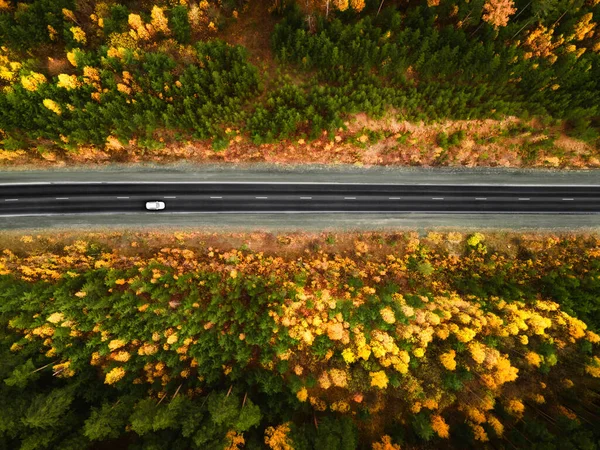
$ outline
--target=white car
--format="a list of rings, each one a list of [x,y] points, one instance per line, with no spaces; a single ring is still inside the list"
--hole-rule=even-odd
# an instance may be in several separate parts
[[[153,211],[157,210],[161,210],[165,209],[165,204],[164,202],[156,201],[152,201],[150,202],[146,202],[146,209],[149,210]]]

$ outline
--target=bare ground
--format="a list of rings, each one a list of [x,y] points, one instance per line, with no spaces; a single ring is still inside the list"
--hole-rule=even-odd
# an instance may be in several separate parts
[[[178,142],[170,138],[171,133],[158,131],[155,138],[165,146],[161,149],[151,150],[140,148],[135,139],[124,146],[113,140],[108,140],[104,147],[82,146],[76,151],[40,148],[36,151],[12,151],[0,150],[0,168],[20,167],[57,168],[77,165],[102,166],[116,163],[149,163],[166,164],[182,161],[200,164],[213,163],[334,164],[353,164],[358,166],[483,167],[577,169],[600,168],[600,150],[582,141],[569,137],[559,127],[547,128],[533,122],[523,122],[515,118],[500,120],[445,121],[433,124],[414,123],[396,120],[392,111],[385,119],[374,120],[361,113],[346,121],[346,128],[329,135],[325,132],[316,140],[282,140],[273,144],[254,145],[247,137],[233,131],[229,147],[216,152],[209,141],[186,140]],[[462,129],[466,136],[457,144],[442,149],[438,142],[439,133],[450,135]],[[368,135],[378,135],[373,142]]]

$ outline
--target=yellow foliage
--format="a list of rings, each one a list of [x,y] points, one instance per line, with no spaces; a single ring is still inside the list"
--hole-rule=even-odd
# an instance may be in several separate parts
[[[372,450],[401,450],[400,446],[397,444],[393,444],[391,437],[389,435],[385,435],[381,438],[380,442],[373,442],[372,445]]]
[[[449,427],[443,418],[439,415],[433,415],[431,418],[431,424],[432,428],[437,434],[441,438],[449,438]]]
[[[60,107],[57,103],[50,99],[44,99],[43,101],[43,105],[48,109],[58,115],[62,115],[62,111]]]
[[[51,314],[47,319],[47,321],[53,324],[56,324],[63,321],[64,320],[64,316],[62,313],[58,312]]]
[[[10,350],[11,352],[15,352],[19,351],[23,349],[23,346],[22,346],[15,342],[11,345]]]
[[[492,415],[488,415],[487,422],[493,429],[497,436],[502,436],[504,431],[504,427],[502,423],[494,416]]]
[[[63,8],[62,11],[64,18],[73,22],[77,22],[77,20],[73,12],[74,11],[68,10],[70,9]]]
[[[554,28],[552,27],[549,29],[540,24],[538,26],[529,32],[522,44],[528,51],[525,55],[525,58],[538,57],[548,58],[551,63],[555,62],[557,58],[555,50],[563,44],[565,40],[561,35],[556,39],[554,39]]]
[[[342,356],[345,362],[348,363],[352,363],[356,361],[356,356],[352,351],[350,348],[347,348],[342,351]]]
[[[104,383],[110,385],[115,383],[119,381],[125,376],[126,372],[122,367],[116,367],[106,374],[106,375]]]
[[[116,340],[111,340],[108,345],[108,348],[112,351],[123,347],[127,344],[126,341],[119,339],[114,339]]]
[[[467,244],[470,246],[474,247],[476,246],[484,240],[484,235],[480,233],[474,233],[474,234],[470,236],[467,240]]]
[[[197,5],[195,4],[191,5],[188,11],[188,20],[193,31],[197,32],[201,31],[203,27],[207,22],[207,17],[204,13],[203,8],[204,3],[206,3],[206,7],[208,7],[208,3],[204,1]]]
[[[380,310],[380,314],[383,319],[386,323],[392,324],[396,322],[395,316],[393,310],[389,307],[385,307]]]
[[[128,17],[128,23],[132,29],[130,32],[130,36],[136,39],[144,41],[149,40],[151,36],[150,30],[152,30],[152,26],[147,28],[142,19],[140,15],[131,13]]]
[[[69,90],[80,88],[81,84],[78,80],[76,75],[58,74],[58,81],[57,86]]]
[[[131,88],[124,84],[120,83],[118,83],[117,86],[117,90],[127,95],[131,94]]]
[[[425,349],[420,347],[413,350],[413,355],[418,358],[422,358],[425,354]]]
[[[342,340],[342,339],[344,335],[344,328],[342,324],[340,323],[329,323],[327,329],[327,334],[330,339],[335,341],[338,340]]]
[[[53,375],[60,378],[69,378],[75,375],[75,371],[69,367],[71,363],[70,361],[66,361],[66,362],[54,365],[53,367],[53,371],[54,371]]]
[[[449,352],[441,354],[439,358],[442,364],[447,370],[454,371],[456,368],[456,364],[455,357],[456,353],[454,350],[450,350]]]
[[[520,417],[523,413],[525,409],[525,407],[521,400],[515,399],[511,399],[506,407],[507,411],[511,414]]]
[[[156,353],[157,353],[158,349],[159,349],[158,345],[148,343],[144,343],[138,350],[138,354],[141,355],[152,355]]]
[[[350,4],[352,8],[353,9],[357,12],[361,12],[364,8],[366,6],[365,1],[366,0],[350,0]]]
[[[294,450],[290,440],[288,437],[290,430],[289,423],[285,423],[275,427],[268,427],[265,431],[265,443],[270,449],[275,450]]]
[[[329,374],[330,378],[334,386],[343,388],[347,387],[347,375],[345,371],[338,369],[330,369]]]
[[[536,367],[540,367],[542,360],[541,356],[539,354],[530,351],[525,355],[526,359],[529,364]]]
[[[238,434],[238,432],[234,430],[229,430],[225,436],[226,444],[223,450],[239,450],[241,445],[243,447],[245,443],[245,438],[244,440],[243,434]]]
[[[597,334],[591,331],[587,331],[586,334],[586,338],[589,342],[593,344],[597,344],[600,343],[600,335]]]
[[[74,40],[79,43],[85,45],[87,41],[86,35],[84,31],[79,27],[71,27],[70,30],[73,35]]]
[[[486,356],[485,349],[485,345],[478,342],[470,342],[468,347],[470,354],[474,361],[481,365],[484,361]]]
[[[323,371],[318,380],[320,388],[327,390],[331,385],[331,381],[327,372]]]
[[[101,358],[99,352],[93,352],[91,358],[90,363],[92,366],[96,366],[100,364]]]
[[[385,371],[381,370],[381,371],[374,372],[370,372],[369,374],[371,378],[371,386],[377,387],[381,389],[385,389],[386,388],[389,381]]]
[[[464,328],[460,329],[454,333],[459,341],[465,343],[469,342],[476,336],[477,332],[474,330],[470,328]]]
[[[125,351],[121,351],[117,352],[111,353],[110,358],[111,359],[115,361],[122,362],[127,362],[130,358],[131,354]]]
[[[308,396],[308,392],[306,388],[304,387],[298,391],[296,395],[298,399],[300,402],[304,402],[307,400]]]
[[[37,90],[39,86],[47,82],[46,78],[43,74],[32,72],[27,76],[21,76],[21,83],[26,90],[33,92]]]
[[[170,31],[168,25],[168,19],[164,14],[163,9],[154,4],[151,13],[151,24],[157,32],[161,32],[166,35],[170,35]]]
[[[71,52],[67,52],[67,58],[70,63],[75,67],[77,67],[77,62],[75,56],[75,52],[73,51]]]
[[[350,409],[350,407],[348,403],[344,401],[337,401],[330,405],[330,409],[333,411],[337,411],[343,413],[347,413]]]
[[[600,359],[596,356],[594,356],[591,363],[585,366],[585,369],[587,373],[596,378],[600,378]]]
[[[486,442],[489,441],[487,434],[484,429],[481,425],[469,423],[470,426],[474,434],[474,437],[476,441]]]
[[[516,11],[513,0],[487,0],[483,7],[484,13],[482,19],[497,28],[507,26],[509,16],[515,13]]]
[[[596,27],[596,23],[592,21],[593,13],[590,12],[581,17],[581,19],[577,23],[574,28],[574,34],[570,37],[576,41],[580,41],[587,37],[591,37],[593,33],[594,28]]]

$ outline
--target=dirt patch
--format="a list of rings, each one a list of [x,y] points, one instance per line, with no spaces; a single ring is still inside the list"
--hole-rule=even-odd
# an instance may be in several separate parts
[[[270,38],[276,23],[277,19],[269,10],[269,2],[260,1],[256,2],[250,2],[246,4],[245,10],[240,13],[236,22],[230,24],[224,31],[219,34],[220,38],[231,44],[244,46],[248,51],[252,63],[263,69],[268,69],[274,67],[274,61],[271,49]]]
[[[392,254],[402,254],[407,248],[425,244],[433,251],[459,253],[464,251],[469,233],[453,231],[447,232],[419,232],[409,230],[402,232],[295,232],[209,233],[200,231],[138,232],[129,231],[119,232],[46,232],[34,234],[24,234],[17,232],[0,232],[0,246],[22,257],[46,252],[63,253],[64,247],[80,243],[93,246],[87,248],[92,252],[114,252],[127,257],[149,258],[164,248],[192,249],[196,251],[221,253],[235,250],[261,252],[265,255],[288,259],[299,258],[305,255],[320,254],[324,262],[333,254],[380,259]],[[520,247],[536,251],[552,249],[557,255],[562,251],[558,243],[562,240],[575,240],[580,238],[582,243],[592,246],[597,245],[598,233],[544,233],[490,232],[483,234],[485,245],[505,255],[514,256]]]
[[[49,75],[53,76],[57,76],[58,74],[65,73],[69,72],[71,67],[72,67],[69,61],[65,58],[56,58],[48,57],[47,68]]]
[[[503,120],[446,121],[430,124],[414,123],[397,120],[393,111],[385,117],[376,121],[363,114],[355,115],[345,123],[345,129],[340,128],[333,133],[323,132],[319,138],[309,141],[302,138],[295,140],[282,140],[276,143],[256,145],[249,138],[234,130],[230,134],[230,142],[226,149],[214,151],[211,140],[199,141],[191,138],[175,140],[173,132],[167,130],[157,131],[154,138],[162,148],[149,150],[139,147],[134,138],[126,146],[109,139],[104,147],[80,146],[75,152],[46,145],[47,151],[31,151],[3,152],[0,156],[0,167],[36,166],[49,168],[77,165],[106,165],[114,163],[150,163],[167,164],[184,160],[191,163],[246,163],[263,162],[275,164],[352,164],[359,166],[485,167],[575,169],[600,168],[600,153],[591,145],[567,136],[559,127],[550,128],[510,117]]]

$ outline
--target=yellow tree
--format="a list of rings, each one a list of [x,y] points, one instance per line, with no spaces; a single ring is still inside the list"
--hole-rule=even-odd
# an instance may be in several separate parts
[[[168,25],[168,20],[164,13],[163,9],[155,5],[150,13],[152,18],[151,23],[155,30],[169,36],[170,32]]]
[[[494,26],[496,29],[507,25],[509,16],[510,16],[516,12],[513,0],[488,0],[484,5],[484,11],[483,20],[488,23]]]
[[[306,7],[314,11],[325,12],[326,17],[328,17],[330,10],[346,11],[350,6],[354,11],[359,12],[363,10],[365,6],[365,0],[305,0]]]

